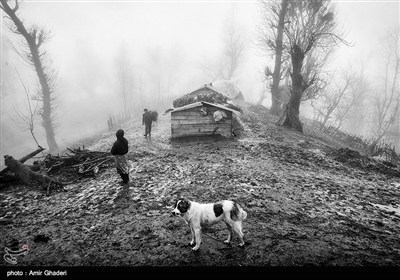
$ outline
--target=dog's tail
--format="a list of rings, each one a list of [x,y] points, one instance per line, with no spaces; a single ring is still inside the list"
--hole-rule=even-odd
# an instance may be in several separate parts
[[[243,209],[238,203],[234,202],[233,201],[233,206],[231,212],[231,219],[234,220],[245,220],[247,217],[247,212],[243,210]]]

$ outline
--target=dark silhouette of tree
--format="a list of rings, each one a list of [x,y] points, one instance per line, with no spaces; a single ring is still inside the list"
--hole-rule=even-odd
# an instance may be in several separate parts
[[[291,78],[292,82],[291,89],[291,97],[283,115],[277,124],[293,128],[302,133],[303,131],[301,122],[299,118],[300,104],[304,91],[312,89],[312,86],[318,84],[320,71],[323,64],[318,58],[322,56],[326,59],[326,55],[321,55],[321,53],[331,53],[332,47],[341,43],[348,44],[340,36],[334,16],[335,12],[334,5],[329,1],[320,0],[308,1],[294,0],[296,1],[289,1],[287,13],[287,22],[284,27],[284,39],[290,55],[291,61]],[[315,89],[310,91],[316,93]]]
[[[282,0],[281,2],[273,1],[261,1],[261,16],[262,20],[260,25],[257,27],[258,39],[258,44],[265,53],[270,54],[274,57],[274,68],[273,72],[269,67],[265,67],[264,74],[267,79],[272,77],[272,84],[270,85],[271,95],[271,102],[270,113],[274,115],[280,115],[283,102],[282,93],[284,89],[280,86],[280,82],[284,77],[287,66],[282,68],[282,64],[289,59],[288,58],[283,51],[283,34],[286,14],[288,6],[288,0]],[[258,103],[259,105],[266,98],[266,94],[262,94]]]
[[[40,90],[40,96],[39,98],[42,103],[41,111],[42,123],[46,133],[46,138],[49,149],[49,153],[58,153],[58,146],[55,137],[53,112],[54,106],[54,91],[56,83],[56,73],[51,68],[51,63],[42,47],[48,40],[50,35],[46,30],[35,25],[31,27],[27,30],[22,22],[16,14],[19,8],[20,2],[16,0],[13,8],[10,7],[7,0],[0,0],[0,7],[7,15],[13,24],[9,24],[9,29],[14,33],[23,36],[26,42],[25,47],[29,52],[25,50],[21,53],[14,45],[14,50],[27,62],[34,67],[39,80]]]

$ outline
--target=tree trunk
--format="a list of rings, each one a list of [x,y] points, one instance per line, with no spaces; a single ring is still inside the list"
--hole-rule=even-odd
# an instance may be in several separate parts
[[[274,93],[274,90],[271,89],[271,94],[272,94],[271,98],[272,104],[271,102],[270,113],[273,115],[277,116],[281,115],[282,111],[282,101],[281,103],[278,99],[279,95],[279,91],[278,91]]]
[[[24,185],[31,186],[37,183],[47,188],[47,195],[49,195],[50,189],[51,187],[60,186],[65,191],[62,186],[68,184],[68,183],[57,182],[57,181],[46,175],[38,173],[33,171],[27,166],[15,159],[11,156],[5,155],[5,164],[17,177]]]
[[[42,112],[43,124],[46,134],[46,138],[49,149],[49,153],[52,154],[58,153],[58,146],[55,139],[54,129],[52,121],[51,110],[52,110],[51,103],[51,92],[40,58],[38,48],[34,40],[36,40],[30,36],[29,37],[25,37],[28,42],[32,56],[32,60],[33,60],[35,68],[42,90],[43,103]]]
[[[292,88],[291,97],[287,109],[285,113],[285,117],[282,125],[293,128],[302,133],[303,133],[303,129],[299,117],[299,111],[301,99],[303,91],[303,87],[302,86],[303,82],[303,78],[301,72],[304,58],[304,54],[301,49],[298,45],[294,45],[291,54],[293,70],[292,75]]]
[[[276,50],[275,63],[273,75],[273,83],[271,89],[271,104],[270,113],[277,116],[281,114],[281,108],[282,104],[279,100],[279,90],[280,76],[282,60],[283,43],[283,39],[284,21],[288,5],[288,0],[282,0],[281,6],[281,10],[279,14],[279,22],[277,27]]]
[[[54,180],[46,175],[40,174],[33,171],[26,165],[13,158],[14,157],[6,155],[4,156],[5,160],[5,164],[9,169],[9,170],[15,174],[22,183],[28,186],[29,186],[35,183],[39,183],[41,184],[54,182]]]
[[[266,100],[266,95],[262,94],[264,95],[260,95],[260,97],[256,104],[259,105],[261,105],[264,100],[265,98]]]
[[[27,31],[21,20],[17,17],[16,12],[19,6],[18,7],[18,3],[13,10],[8,4],[6,0],[1,0],[1,3],[4,10],[16,26],[18,31],[25,39],[28,43],[31,55],[32,56],[28,58],[32,61],[36,71],[42,91],[42,95],[43,105],[42,110],[43,125],[45,129],[47,142],[49,149],[49,153],[54,153],[58,152],[58,146],[55,139],[53,123],[52,122],[51,112],[52,108],[51,103],[51,92],[47,77],[43,68],[42,62],[40,58],[42,54],[40,54],[39,49],[40,45],[44,42],[40,40],[40,34],[38,39],[37,37],[38,35],[36,31],[33,36]]]
[[[20,159],[19,158],[19,162],[23,163],[37,154],[44,150],[45,149],[39,146],[39,148],[31,153],[25,156]],[[9,168],[7,167],[0,172],[0,176],[8,172],[9,170]]]

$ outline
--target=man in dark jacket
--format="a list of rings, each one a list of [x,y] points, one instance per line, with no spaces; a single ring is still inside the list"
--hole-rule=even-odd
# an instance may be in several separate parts
[[[151,112],[146,109],[144,109],[144,112],[142,120],[142,125],[145,125],[145,132],[144,136],[148,137],[147,136],[147,135],[151,136],[152,119]]]
[[[128,183],[129,181],[129,170],[128,161],[126,155],[128,151],[128,142],[126,138],[124,138],[124,131],[120,128],[116,133],[117,140],[114,143],[111,149],[111,154],[114,155],[115,160],[117,167],[117,171],[120,175],[123,181],[123,183]]]

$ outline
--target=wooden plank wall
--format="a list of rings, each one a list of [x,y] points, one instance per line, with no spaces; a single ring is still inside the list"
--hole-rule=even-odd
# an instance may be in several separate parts
[[[226,110],[225,112],[227,116],[223,121],[215,122],[213,120],[213,113],[218,110],[223,110],[216,107],[206,105],[207,111],[207,115],[203,115],[199,112],[202,107],[197,107],[191,108],[184,110],[175,112],[171,112],[171,137],[194,136],[198,136],[211,135],[216,128],[215,134],[220,134],[227,137],[231,137],[232,133],[232,112]]]

